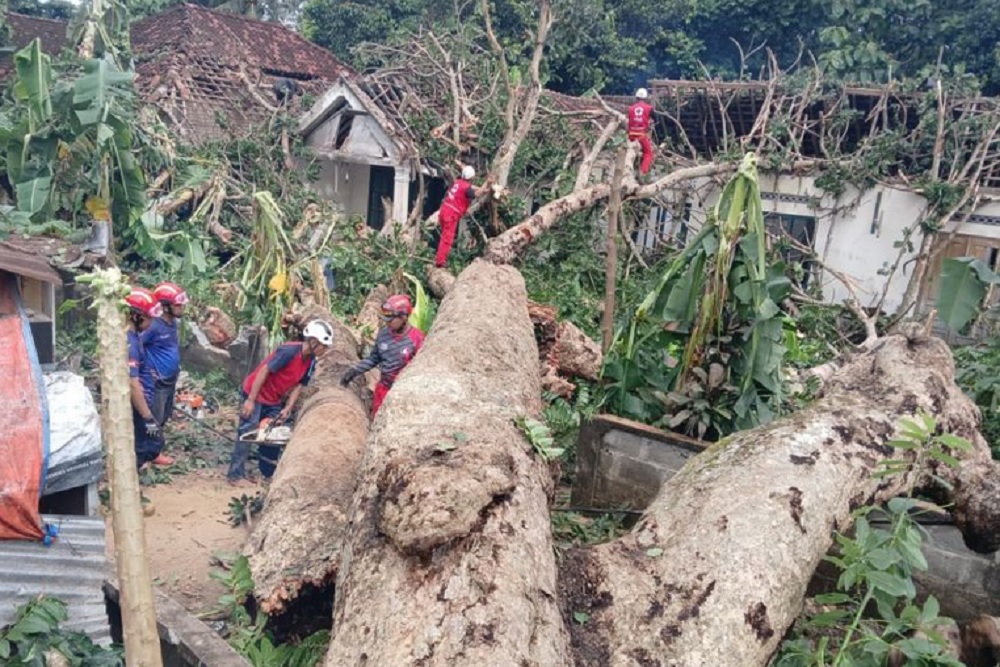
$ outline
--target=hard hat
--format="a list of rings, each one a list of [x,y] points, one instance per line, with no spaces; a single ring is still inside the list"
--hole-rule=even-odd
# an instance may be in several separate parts
[[[129,306],[132,313],[152,318],[159,317],[162,313],[162,307],[154,297],[154,294],[147,289],[139,287],[133,287],[129,295],[125,297],[125,301]]]
[[[156,287],[153,293],[156,300],[162,303],[166,303],[172,305],[183,305],[189,302],[187,294],[181,287],[171,282],[163,282]]]
[[[470,180],[475,178],[476,173],[475,169],[471,166],[467,166],[463,167],[461,174],[462,178],[466,180]]]
[[[408,317],[412,312],[412,303],[408,295],[392,295],[381,306],[383,316],[390,318],[400,316]]]
[[[641,99],[648,99],[648,90],[645,88],[639,88],[636,93],[636,98]]]
[[[333,345],[333,330],[330,324],[321,320],[315,320],[308,323],[303,330],[302,334],[304,338],[314,338],[322,345],[329,347]]]

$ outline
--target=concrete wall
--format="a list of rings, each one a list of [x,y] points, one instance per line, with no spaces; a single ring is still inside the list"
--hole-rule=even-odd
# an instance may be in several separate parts
[[[321,169],[319,178],[311,185],[318,195],[336,202],[342,207],[347,215],[367,216],[370,174],[371,169],[369,165],[341,161],[323,157],[318,157],[317,161]]]
[[[652,501],[663,482],[674,474],[691,458],[705,448],[703,443],[675,434],[667,433],[640,423],[608,415],[600,415],[582,427],[578,441],[576,476],[572,493],[573,506],[605,508],[632,508],[642,510]]]
[[[812,217],[816,219],[815,251],[825,265],[845,275],[853,282],[863,306],[871,306],[879,302],[887,278],[879,273],[894,263],[899,252],[896,244],[904,238],[904,230],[917,224],[926,207],[926,201],[922,196],[906,190],[881,185],[864,192],[851,188],[836,199],[816,186],[813,177],[761,175],[760,182],[764,212],[769,212]],[[664,224],[664,218],[681,211],[685,202],[690,205],[689,224],[692,231],[700,228],[722,191],[708,180],[693,184],[691,191],[674,193],[675,207],[666,216],[657,208],[652,209],[645,227],[654,236],[679,233],[682,221],[680,216]],[[965,221],[951,225],[946,231],[958,227],[961,234],[1000,240],[1000,202],[989,202],[979,208]],[[909,279],[909,271],[904,275],[898,271],[890,285],[883,308],[892,313],[900,303]],[[822,282],[824,298],[832,302],[840,302],[849,296],[842,283],[831,276],[824,276]],[[920,246],[921,236],[918,230],[911,238],[915,248]],[[904,262],[914,256],[914,251],[904,255]]]
[[[581,428],[578,444],[576,476],[571,499],[573,507],[584,507],[645,510],[664,483],[704,447],[703,443],[624,419],[601,415]],[[914,577],[920,596],[934,595],[940,603],[943,615],[959,620],[969,620],[981,614],[1000,616],[1000,554],[982,555],[966,549],[958,529],[951,525],[927,525],[923,551],[929,566],[927,572],[915,572]],[[809,589],[811,595],[834,590],[838,572],[825,561],[817,570]]]

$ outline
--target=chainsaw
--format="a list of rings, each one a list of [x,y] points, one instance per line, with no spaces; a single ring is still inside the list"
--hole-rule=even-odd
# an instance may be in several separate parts
[[[285,446],[289,441],[292,434],[292,427],[282,424],[276,420],[265,418],[260,421],[257,429],[245,433],[240,436],[240,441],[253,443],[264,444],[275,446]]]

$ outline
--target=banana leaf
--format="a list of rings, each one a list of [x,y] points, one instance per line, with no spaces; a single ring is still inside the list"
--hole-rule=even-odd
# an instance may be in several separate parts
[[[936,305],[941,319],[953,330],[961,332],[976,316],[990,284],[1000,283],[1000,277],[979,259],[968,257],[963,258],[948,258],[943,261],[940,285]]]
[[[53,111],[50,89],[52,85],[51,57],[41,51],[40,39],[36,38],[23,49],[13,56],[18,79],[13,87],[16,98],[26,103],[28,109],[29,131],[33,134],[52,117]]]
[[[402,274],[413,284],[415,295],[415,305],[409,319],[409,324],[415,328],[425,333],[429,331],[435,314],[433,303],[429,297],[420,280],[408,273]]]

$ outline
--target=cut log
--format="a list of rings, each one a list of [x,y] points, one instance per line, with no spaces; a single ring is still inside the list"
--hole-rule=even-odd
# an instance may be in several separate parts
[[[286,447],[270,486],[264,507],[245,548],[254,581],[254,594],[262,610],[272,615],[286,614],[305,587],[329,588],[335,582],[339,560],[339,551],[369,425],[368,415],[356,382],[348,388],[339,387],[339,376],[359,359],[353,335],[348,328],[326,315],[325,319],[334,326],[334,347],[320,359],[298,415],[292,438]],[[328,599],[332,592],[325,589],[323,593]]]
[[[536,456],[513,420],[519,415],[537,414],[540,409],[537,351],[530,323],[523,279],[515,270],[477,261],[464,271],[442,304],[424,347],[394,385],[370,432],[341,558],[332,640],[325,664],[331,667],[370,665],[399,666],[568,665],[568,642],[556,599],[555,565],[547,509],[552,486],[547,465]]]
[[[731,436],[699,455],[668,482],[630,535],[609,544],[569,552],[560,575],[565,614],[587,613],[588,622],[571,624],[574,654],[578,666],[656,664],[750,667],[765,665],[799,612],[809,578],[832,544],[832,532],[850,527],[854,508],[881,502],[929,482],[931,472],[955,485],[955,513],[972,548],[996,549],[999,496],[992,482],[999,474],[978,431],[979,412],[954,384],[954,366],[949,348],[939,339],[910,339],[898,335],[884,339],[838,371],[825,386],[825,395],[811,406],[777,422]],[[939,428],[974,442],[974,451],[958,454],[962,464],[954,469],[936,464],[884,479],[871,476],[881,461],[907,454],[886,444],[899,430],[901,421],[922,411],[935,415]]]

